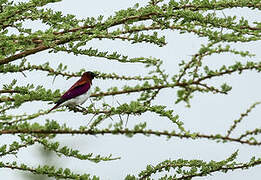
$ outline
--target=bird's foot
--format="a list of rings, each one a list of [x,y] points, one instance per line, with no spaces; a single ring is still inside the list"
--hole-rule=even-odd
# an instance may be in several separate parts
[[[84,111],[87,110],[83,107],[79,105],[76,105],[76,106],[80,111]]]

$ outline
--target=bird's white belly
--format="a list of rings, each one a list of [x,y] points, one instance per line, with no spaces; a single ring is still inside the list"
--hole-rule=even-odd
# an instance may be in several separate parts
[[[65,105],[74,106],[83,104],[89,97],[91,94],[91,87],[87,92],[83,94],[69,100],[65,101],[62,105]]]

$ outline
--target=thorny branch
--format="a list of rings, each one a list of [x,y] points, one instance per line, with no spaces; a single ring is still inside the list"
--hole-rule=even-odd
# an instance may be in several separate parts
[[[2,130],[0,131],[0,135],[7,134],[58,134],[70,134],[91,135],[118,134],[137,134],[150,135],[163,136],[170,137],[187,138],[191,139],[198,138],[216,140],[221,140],[226,141],[235,142],[243,144],[254,145],[260,146],[261,142],[252,142],[248,140],[242,140],[237,138],[233,138],[219,135],[220,136],[210,135],[206,135],[197,133],[192,135],[188,134],[181,134],[168,132],[164,131],[164,132],[148,130],[132,130],[126,129],[120,130],[122,129],[114,130],[26,130],[22,129],[20,130]]]
[[[208,173],[209,174],[216,172],[225,171],[225,172],[231,170],[231,171],[237,169],[245,169],[250,167],[251,166],[260,165],[261,163],[261,159],[260,161],[256,161],[252,163],[240,164],[238,164],[234,166],[228,167],[230,166],[226,165],[216,168],[211,169]],[[206,173],[204,172],[199,172],[201,173],[196,173],[192,175],[186,175],[179,177],[175,178],[175,180],[181,180],[192,179],[194,177],[199,177],[206,176]],[[172,167],[174,168],[179,166],[176,164],[175,163],[175,167],[171,164],[169,163],[170,164],[166,164],[159,167],[156,169],[159,170],[168,169]],[[151,176],[149,173],[139,178],[139,180],[144,180]],[[184,166],[184,164],[179,165],[185,167]],[[188,168],[190,167],[189,165]]]
[[[19,72],[35,70],[42,71],[55,76],[60,75],[68,78],[73,77],[78,77],[81,73],[68,73],[53,69],[48,65],[44,66],[38,65],[18,66],[8,63],[48,49],[52,52],[63,52],[90,56],[97,56],[91,54],[93,51],[73,51],[84,45],[89,41],[95,39],[115,39],[126,40],[134,43],[139,42],[149,42],[159,46],[166,45],[165,39],[157,36],[146,36],[151,32],[156,32],[166,29],[183,32],[193,33],[200,37],[207,37],[212,44],[208,44],[208,50],[204,51],[205,46],[196,54],[192,58],[188,63],[184,63],[180,73],[174,76],[171,83],[167,81],[168,75],[156,68],[156,75],[147,77],[135,76],[123,76],[103,74],[97,77],[103,79],[132,80],[149,82],[151,83],[131,87],[127,86],[121,90],[111,88],[104,92],[98,89],[90,96],[97,98],[107,96],[123,95],[133,93],[141,93],[139,102],[144,109],[136,109],[128,104],[122,104],[134,109],[124,111],[124,106],[114,107],[104,104],[104,109],[93,110],[91,105],[87,108],[82,107],[69,109],[83,114],[93,114],[99,121],[110,117],[116,114],[120,116],[121,123],[114,123],[107,129],[98,129],[95,123],[77,129],[72,129],[55,123],[42,126],[36,123],[30,125],[29,120],[48,114],[46,110],[30,115],[7,116],[6,111],[11,108],[15,108],[24,102],[33,101],[53,101],[59,93],[53,95],[51,90],[46,91],[43,87],[41,92],[54,96],[45,99],[29,88],[6,86],[0,92],[1,114],[2,121],[0,135],[31,135],[40,138],[18,144],[14,143],[14,149],[10,148],[6,151],[6,147],[2,145],[0,156],[15,154],[21,149],[37,142],[45,146],[42,137],[47,137],[46,142],[57,134],[72,135],[125,135],[129,137],[139,134],[161,136],[169,138],[205,139],[220,142],[232,142],[260,147],[261,142],[253,137],[261,134],[260,128],[247,131],[237,137],[231,137],[231,133],[237,126],[260,102],[254,104],[234,122],[225,135],[193,133],[184,130],[180,133],[164,131],[146,130],[143,124],[135,126],[134,129],[123,128],[121,115],[139,115],[144,112],[161,90],[166,88],[179,89],[180,97],[185,101],[190,98],[193,92],[206,92],[227,94],[226,86],[219,89],[206,83],[205,81],[217,77],[247,70],[261,70],[261,64],[251,62],[245,66],[231,67],[213,71],[206,70],[204,75],[201,71],[202,59],[206,56],[228,52],[248,57],[248,54],[240,51],[230,51],[225,48],[209,49],[210,46],[216,43],[241,41],[246,42],[260,40],[260,34],[261,28],[258,22],[255,27],[243,19],[238,22],[228,18],[220,18],[211,13],[206,16],[199,13],[213,10],[217,11],[237,7],[245,7],[253,9],[261,9],[261,4],[256,2],[219,1],[215,3],[201,3],[187,2],[187,4],[177,3],[168,9],[168,4],[161,5],[162,0],[151,0],[148,6],[140,8],[130,8],[121,12],[131,11],[125,16],[117,16],[121,11],[104,21],[93,18],[95,22],[75,19],[75,25],[68,24],[67,28],[56,26],[50,21],[51,26],[54,25],[55,32],[51,31],[41,32],[44,36],[34,34],[19,26],[19,22],[26,20],[35,20],[32,15],[21,15],[32,7],[28,6],[24,9],[16,10],[0,20],[0,25],[3,31],[11,27],[28,35],[28,37],[10,36],[3,34],[14,50],[9,52],[6,47],[1,49],[2,57],[0,61],[1,73],[7,73],[9,67],[10,71]],[[30,168],[25,165],[19,166],[12,164],[0,162],[0,168],[7,168],[28,171],[35,174],[41,173],[51,177],[64,178],[81,177],[80,175],[68,176],[53,169],[49,172],[48,168],[38,169]],[[215,172],[246,168],[261,164],[260,160],[254,160],[246,164],[237,164],[233,167],[225,166],[210,169],[207,173],[200,172],[182,176],[176,179],[190,179],[194,177],[207,175]],[[158,109],[150,110],[160,116],[171,117],[173,110],[160,111],[165,106],[154,106]],[[115,59],[120,62],[136,62],[127,60],[116,54]],[[215,29],[225,29],[232,32],[227,34],[221,33]],[[171,168],[171,164],[159,167],[162,170]],[[41,20],[54,14],[45,15],[37,17]],[[63,150],[49,148],[58,154]],[[151,175],[147,174],[139,179],[145,179]],[[148,67],[158,65],[147,63]],[[172,118],[172,122],[181,122],[178,120]],[[107,59],[111,58],[108,56],[98,56]],[[135,41],[141,34],[141,40]],[[216,17],[219,21],[214,23]],[[213,21],[206,20],[210,17]],[[108,52],[100,52],[105,55]],[[47,145],[58,145],[51,143]],[[157,41],[152,41],[156,37]],[[146,58],[143,62],[148,62]],[[73,157],[73,154],[67,156]]]
[[[43,51],[51,48],[55,46],[67,43],[73,40],[77,40],[77,38],[69,38],[62,40],[60,40],[56,38],[54,41],[52,46],[42,45],[41,44],[37,47],[23,51],[19,53],[0,60],[0,65],[8,63],[35,53]],[[124,18],[108,25],[107,26],[106,22],[98,24],[101,29],[99,29],[100,31],[120,25],[125,23],[129,21],[135,21],[137,22],[142,21],[149,20],[154,16],[163,17],[160,13],[152,12],[149,13],[144,15],[142,15],[132,16]],[[58,36],[62,35],[66,33],[70,33],[80,31],[85,29],[90,30],[86,32],[82,32],[82,34],[87,34],[92,35],[91,29],[96,29],[94,28],[98,25],[96,24],[91,26],[90,25],[86,25],[79,27],[59,32],[54,32],[53,34],[57,36]],[[193,11],[194,11],[198,10],[202,8],[206,8],[207,7],[203,7],[191,5],[185,5],[183,6],[174,8],[173,10],[183,9],[187,9],[187,8]],[[247,29],[255,31],[256,30],[261,30],[261,28],[257,27],[243,26],[239,28],[242,29]],[[117,36],[113,38],[128,39],[127,37],[123,37]],[[249,8],[253,7],[251,3],[250,2],[249,7]],[[97,36],[93,38],[103,38]],[[82,36],[78,36],[79,39]],[[226,8],[226,6],[223,7]]]

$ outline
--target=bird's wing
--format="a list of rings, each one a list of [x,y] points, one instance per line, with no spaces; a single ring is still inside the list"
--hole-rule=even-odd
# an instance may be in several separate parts
[[[51,109],[50,109],[48,113],[49,113],[53,110],[55,109],[61,104],[66,101],[76,97],[85,93],[90,90],[91,85],[91,81],[90,80],[81,78],[81,79],[76,82],[68,91],[66,91],[64,95],[57,101],[55,106]]]
[[[78,87],[78,86],[85,85],[83,84],[88,83],[88,80],[86,79],[80,78],[82,79],[80,79],[74,84],[73,85],[66,93],[71,90]]]
[[[61,99],[68,100],[74,98],[87,92],[90,88],[91,84],[87,81],[82,81],[84,82],[77,83],[72,86],[61,98]]]
[[[91,85],[90,81],[81,79],[79,80],[67,91],[66,91],[56,103],[57,104],[61,104],[66,101],[70,99],[74,98],[85,93],[90,89]]]

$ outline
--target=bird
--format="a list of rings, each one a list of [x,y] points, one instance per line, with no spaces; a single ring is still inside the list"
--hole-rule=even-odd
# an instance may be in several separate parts
[[[52,108],[47,112],[49,113],[60,106],[75,106],[83,104],[89,97],[91,93],[92,80],[98,75],[90,71],[86,71],[88,72],[83,73],[81,77],[76,83],[71,86],[69,90],[65,92],[55,104],[57,104]]]

